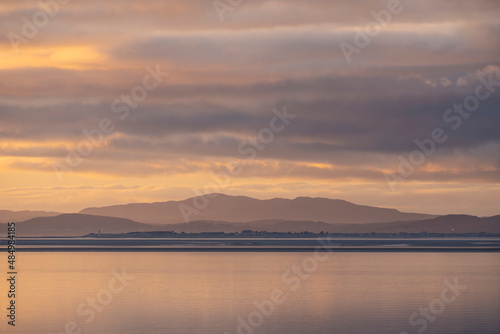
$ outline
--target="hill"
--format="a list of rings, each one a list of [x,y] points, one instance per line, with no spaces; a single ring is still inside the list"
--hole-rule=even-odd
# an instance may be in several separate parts
[[[98,208],[88,208],[79,212],[83,214],[108,216],[124,218],[149,224],[172,224],[186,222],[180,210],[190,207],[196,214],[189,216],[189,221],[211,221],[242,222],[266,220],[311,221],[319,221],[331,224],[337,223],[356,224],[398,221],[411,221],[429,219],[437,216],[414,213],[406,213],[393,209],[381,208],[354,204],[343,200],[336,199],[301,197],[290,199],[277,198],[266,200],[261,200],[243,196],[231,196],[220,194],[211,194],[204,197],[196,197],[181,201],[172,201],[148,204],[142,203],[110,206]],[[195,203],[206,204],[208,199],[208,204],[204,208],[195,206]]]
[[[38,217],[50,217],[55,216],[63,214],[58,212],[35,211],[16,211],[4,210],[0,210],[0,223],[19,222]]]
[[[164,226],[161,230],[166,230],[173,231],[178,233],[183,232],[189,233],[204,232],[224,232],[228,233],[239,232],[246,230],[276,232],[301,232],[305,231],[309,232],[318,233],[322,231],[330,233],[397,233],[401,232],[410,233],[418,233],[422,232],[435,233],[480,233],[480,232],[500,234],[500,216],[487,217],[483,218],[465,215],[447,215],[427,220],[407,222],[393,222],[361,224],[331,224],[315,221],[295,221],[273,220],[265,220],[242,223],[238,223],[207,221],[198,221]]]
[[[16,224],[17,229],[16,234],[19,237],[34,236],[79,236],[91,233],[96,233],[100,230],[107,233],[123,233],[133,231],[149,231],[155,228],[148,225],[135,222],[127,219],[110,217],[76,214],[64,214],[53,217],[40,217],[27,220]]]
[[[449,215],[421,221],[359,224],[331,224],[315,221],[264,220],[247,222],[199,221],[184,223],[161,225],[148,225],[122,218],[77,214],[64,214],[59,216],[34,218],[17,224],[17,237],[33,236],[79,236],[98,232],[115,234],[133,232],[166,231],[193,233],[208,232],[223,232],[228,233],[241,232],[245,230],[276,232],[309,232],[318,233],[322,231],[330,233],[385,233],[394,234],[402,232],[409,233],[418,233],[422,232],[435,233],[478,233],[482,232],[500,234],[500,216],[486,217],[482,218],[473,216],[461,215]]]

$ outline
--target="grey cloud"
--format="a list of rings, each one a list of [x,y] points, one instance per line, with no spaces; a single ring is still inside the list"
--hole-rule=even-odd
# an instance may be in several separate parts
[[[132,174],[150,174],[201,169],[193,164],[174,166],[179,158],[220,159],[238,157],[237,149],[242,137],[255,135],[269,123],[272,108],[286,105],[297,118],[259,157],[289,163],[265,172],[249,166],[248,175],[284,175],[335,178],[356,177],[373,180],[381,163],[373,154],[380,154],[384,157],[408,154],[416,148],[413,140],[427,138],[435,127],[443,127],[450,139],[441,146],[436,159],[457,152],[479,161],[469,149],[500,142],[499,89],[455,132],[443,119],[444,111],[474,92],[477,80],[473,73],[488,66],[500,66],[500,25],[497,20],[500,9],[499,1],[414,1],[377,37],[347,65],[339,47],[339,42],[353,42],[354,28],[371,21],[369,11],[384,8],[386,1],[333,2],[325,0],[307,1],[247,1],[220,23],[210,1],[165,2],[161,1],[106,3],[90,0],[86,2],[71,2],[29,45],[47,47],[79,42],[93,46],[107,57],[102,68],[83,71],[48,68],[20,68],[0,71],[0,140],[5,141],[29,140],[36,141],[64,140],[74,144],[83,139],[82,130],[96,128],[102,118],[109,117],[115,123],[117,136],[108,138],[107,146],[99,147],[80,169],[112,172],[113,161],[124,161],[123,169]],[[111,102],[141,83],[145,66],[158,64],[173,74],[122,122],[110,109]],[[24,5],[20,10],[9,0],[2,3],[7,9],[0,13],[0,32],[18,31],[21,17],[31,15],[38,9]],[[40,148],[27,149],[5,148],[1,156],[64,158],[65,148]],[[319,170],[292,164],[304,160],[350,166],[355,163],[366,167],[359,170]],[[459,175],[421,172],[416,179],[474,179],[474,173],[463,172]],[[498,180],[497,171],[476,171],[479,179]],[[15,166],[30,169],[49,165],[21,161]],[[164,157],[165,168],[147,164],[158,156]],[[426,29],[424,23],[437,24]]]
[[[142,104],[138,109],[132,110],[128,118],[122,122],[110,109],[110,101],[93,105],[85,105],[74,103],[36,108],[21,108],[13,106],[5,106],[0,109],[2,124],[0,135],[4,138],[45,139],[53,137],[78,140],[83,129],[90,130],[97,127],[101,118],[108,117],[112,119],[119,133],[146,138],[224,133],[238,133],[246,135],[254,135],[270,121],[272,107],[288,105],[290,110],[300,116],[281,136],[289,141],[283,145],[291,147],[302,139],[310,140],[308,144],[298,144],[294,147],[299,151],[321,151],[338,149],[358,151],[404,152],[415,148],[413,140],[427,138],[435,127],[443,127],[451,137],[444,147],[450,149],[475,146],[490,141],[500,140],[495,124],[499,124],[500,117],[496,111],[499,103],[498,93],[481,104],[480,109],[471,117],[463,121],[463,126],[457,131],[452,130],[449,123],[443,121],[443,113],[455,103],[462,103],[465,97],[473,93],[478,81],[459,87],[430,87],[418,81],[409,80],[401,82],[396,78],[385,78],[385,83],[380,81],[378,77],[356,78],[319,78],[315,80],[245,86],[238,88],[232,87],[172,87],[154,93],[166,99],[162,104],[157,101]],[[226,95],[236,99],[235,106],[230,107],[209,101],[216,96],[219,100]],[[184,102],[168,103],[169,98],[184,95]],[[268,101],[271,96],[282,97],[272,104]],[[310,92],[318,97],[313,101],[307,97]],[[24,122],[28,117],[32,122]],[[189,103],[191,97],[197,98]]]

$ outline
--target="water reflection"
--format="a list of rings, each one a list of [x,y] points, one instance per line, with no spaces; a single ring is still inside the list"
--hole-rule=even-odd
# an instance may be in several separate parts
[[[500,333],[500,253],[475,253],[334,253],[316,266],[311,262],[304,262],[312,253],[60,253],[21,253],[19,257],[19,294],[18,326],[13,330],[2,323],[2,332],[29,333],[63,333],[70,322],[75,334],[79,328],[84,333],[237,333],[239,327],[241,333],[399,333],[403,331],[416,334],[420,326],[412,326],[408,321],[409,316],[440,296],[446,278],[452,282],[455,277],[468,288],[427,326],[426,333]],[[111,290],[110,283],[122,269],[132,278],[119,292]],[[279,289],[282,303],[269,306]],[[119,282],[115,279],[112,285],[118,291]],[[89,310],[94,310],[95,316],[91,318]],[[263,315],[261,320],[255,311]]]

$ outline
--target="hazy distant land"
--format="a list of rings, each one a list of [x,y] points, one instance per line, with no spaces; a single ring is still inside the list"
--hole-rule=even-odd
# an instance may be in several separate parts
[[[241,233],[245,231],[259,231],[271,233],[296,233],[365,234],[397,235],[425,233],[450,235],[459,234],[485,234],[500,235],[500,215],[489,217],[479,217],[467,215],[452,215],[438,216],[416,213],[405,213],[397,210],[357,205],[341,200],[302,197],[292,200],[282,199],[258,200],[247,197],[215,194],[209,205],[189,222],[183,222],[178,205],[191,205],[197,197],[177,202],[173,201],[149,204],[133,204],[101,208],[83,209],[81,213],[67,214],[60,214],[52,212],[34,212],[30,211],[16,212],[1,211],[1,222],[16,221],[18,237],[77,237],[92,234],[123,234],[133,232],[143,232],[204,233]],[[6,234],[6,227],[0,228],[0,236]],[[22,218],[36,216],[26,219]]]
[[[87,208],[78,213],[85,214],[116,217],[128,219],[141,223],[162,225],[167,224],[174,224],[185,222],[185,218],[181,213],[180,208],[195,210],[199,213],[189,216],[189,221],[249,222],[267,220],[305,221],[317,221],[332,224],[336,223],[357,224],[381,222],[409,221],[429,219],[437,216],[433,215],[401,212],[395,209],[381,208],[354,204],[343,200],[336,199],[301,197],[290,199],[277,198],[266,200],[260,200],[244,196],[231,196],[217,193],[188,199],[181,201],[172,201],[157,203],[137,203],[96,208]],[[203,208],[198,209],[197,204],[198,202]]]

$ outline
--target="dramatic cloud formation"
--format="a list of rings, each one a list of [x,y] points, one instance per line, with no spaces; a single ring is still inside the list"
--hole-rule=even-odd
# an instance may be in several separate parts
[[[0,6],[0,127],[1,208],[73,211],[89,206],[141,201],[161,201],[196,196],[220,172],[236,161],[242,171],[216,191],[262,198],[308,196],[336,197],[359,203],[431,213],[499,214],[497,199],[500,195],[500,2],[495,0],[407,1],[251,0],[219,13],[211,0],[147,1],[88,1],[46,0],[39,3],[4,0]]]

